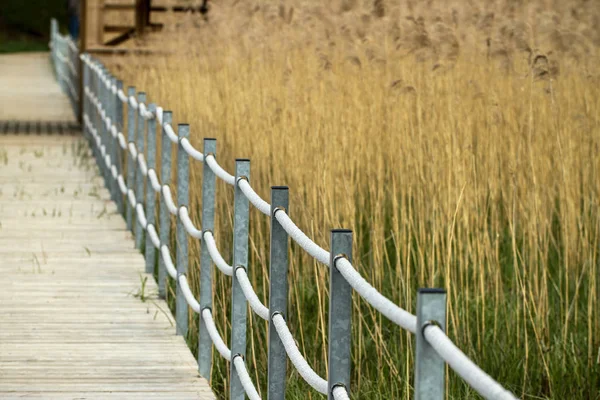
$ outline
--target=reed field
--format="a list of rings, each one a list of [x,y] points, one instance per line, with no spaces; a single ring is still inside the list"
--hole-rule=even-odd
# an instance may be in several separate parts
[[[180,16],[149,44],[161,54],[103,57],[112,72],[173,114],[175,122],[190,123],[192,144],[201,150],[203,137],[218,138],[218,162],[232,174],[235,158],[251,158],[251,186],[269,202],[271,185],[290,186],[290,217],[322,247],[329,248],[329,229],[346,227],[354,231],[354,266],[370,283],[400,306],[414,313],[418,287],[442,287],[448,291],[448,334],[463,351],[494,378],[522,399],[600,399],[600,152],[600,4],[594,1],[480,1],[311,0],[275,2],[214,0],[206,22],[198,14]],[[411,399],[415,340],[354,295],[352,389],[354,399]],[[321,377],[327,374],[328,271],[292,242],[290,250],[288,322],[303,354]],[[249,274],[260,298],[268,305],[269,220],[253,208],[251,215]],[[267,324],[249,311],[247,364],[254,382],[266,399]],[[216,242],[227,261],[231,262],[233,189],[220,181],[217,191]],[[220,331],[228,343],[231,278],[214,272],[214,315]],[[288,362],[288,399],[319,399],[324,397],[309,388]],[[191,216],[200,227],[202,163],[191,162]],[[228,366],[214,350],[212,385],[221,398],[227,398]],[[450,370],[447,385],[448,399],[480,398]],[[191,281],[197,284],[200,243],[190,239]],[[189,346],[197,347],[197,318],[190,312]]]

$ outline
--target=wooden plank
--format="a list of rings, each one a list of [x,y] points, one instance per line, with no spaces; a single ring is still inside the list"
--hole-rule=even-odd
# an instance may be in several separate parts
[[[4,55],[0,56],[0,93],[0,120],[36,121],[41,120],[49,121],[64,120],[74,121],[75,119],[68,98],[62,91],[56,81],[49,60],[49,53],[21,53]]]
[[[55,142],[43,141],[35,143],[36,135],[10,135],[6,140],[9,157],[8,165],[0,173],[0,333],[0,398],[43,398],[58,399],[81,398],[176,399],[181,398],[214,399],[208,383],[198,376],[196,360],[181,336],[175,336],[174,320],[166,303],[157,297],[158,288],[152,276],[145,273],[145,259],[134,246],[133,237],[97,175],[97,169],[78,162],[81,153],[67,149],[73,141],[67,137],[55,137]],[[102,196],[74,195],[74,191],[94,190]],[[37,152],[19,150],[33,141]],[[49,167],[49,159],[57,157],[62,160]],[[141,297],[144,279],[143,302]]]

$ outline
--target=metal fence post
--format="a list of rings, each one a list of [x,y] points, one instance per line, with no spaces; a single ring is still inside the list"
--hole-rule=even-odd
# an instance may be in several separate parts
[[[55,74],[57,74],[56,49],[56,35],[58,31],[58,23],[56,19],[52,18],[51,20],[50,31],[51,54],[51,57],[54,69]]]
[[[418,289],[417,300],[417,320],[416,343],[415,380],[414,388],[415,392],[415,400],[444,400],[445,366],[444,361],[430,345],[425,338],[423,333],[427,326],[433,324],[438,325],[441,329],[445,331],[446,321],[446,291],[442,289],[422,289]]]
[[[328,364],[329,368],[328,379],[328,399],[333,400],[333,389],[338,386],[343,386],[349,394],[350,390],[351,346],[352,293],[352,288],[336,267],[336,262],[341,258],[345,258],[352,263],[352,231],[344,229],[333,229],[330,238],[331,253],[330,260],[330,279],[328,336],[329,340],[328,351]]]
[[[115,111],[115,99],[112,93],[112,89],[108,87],[106,91],[107,115],[109,116],[111,123],[111,128],[114,126],[116,130]],[[111,164],[117,169],[117,153],[118,141],[116,135],[114,137],[112,129],[109,129],[108,132],[108,137],[110,145],[110,150],[109,152],[111,160]],[[116,204],[120,193],[117,181],[112,175],[112,171],[109,171],[109,176],[112,199]],[[115,84],[115,77],[109,74],[111,86]]]
[[[102,145],[104,145],[105,149],[105,155],[103,155],[100,148],[100,165],[102,166],[104,179],[104,185],[109,191],[112,198],[112,193],[109,176],[110,173],[108,167],[105,162],[105,156],[107,154],[110,154],[110,145],[108,129],[107,129],[105,121],[102,117],[100,114],[100,128]],[[104,116],[107,117],[106,96],[106,87],[103,79],[99,79],[99,88],[98,95],[100,102],[102,111],[104,111]],[[100,61],[98,63],[99,67],[102,74],[106,75],[108,73]]]
[[[147,139],[147,165],[149,171],[151,169],[155,170],[156,162],[156,117],[149,119],[147,125],[148,130]],[[156,195],[153,187],[148,178],[146,178],[146,208],[145,212],[148,226],[149,224],[155,225],[155,207]],[[155,267],[155,247],[151,240],[146,239],[145,250],[146,273],[154,273]],[[153,103],[148,105],[148,110],[154,114],[156,110],[156,105]]]
[[[272,186],[271,191],[271,216],[270,239],[270,267],[269,278],[270,282],[269,295],[269,310],[272,317],[277,312],[287,319],[288,275],[288,235],[274,216],[277,211],[288,212],[289,200],[289,192],[287,186]],[[268,366],[268,400],[284,400],[286,388],[287,360],[287,355],[280,338],[276,331],[271,317],[269,321]]]
[[[123,107],[120,99],[117,93],[113,94],[114,100],[114,122],[118,133],[123,131]],[[123,153],[117,136],[116,141],[116,145],[115,164],[118,174],[123,174]],[[123,196],[117,182],[117,204],[119,213],[125,217],[125,212]],[[123,88],[123,80],[116,80],[115,83],[117,90],[117,92]]]
[[[135,128],[137,117],[136,110],[130,105],[129,99],[131,96],[135,96],[136,88],[132,86],[129,86],[127,92],[128,100],[127,104],[128,114],[128,122],[127,143],[134,143],[135,139]],[[127,186],[128,190],[132,190],[135,178],[135,161],[127,148],[126,153],[128,154],[127,161]],[[133,208],[127,199],[126,215],[127,229],[133,232]]]
[[[102,128],[101,115],[95,104],[94,107],[94,113],[93,124],[97,134],[102,139]],[[100,100],[100,96],[99,92],[100,86],[100,78],[96,68],[94,68],[93,73],[93,93],[96,101],[99,102]],[[100,159],[101,157],[100,148],[94,143],[96,161],[100,171],[103,178],[104,176],[104,169]],[[98,68],[98,64],[96,60],[93,61],[94,66]]]
[[[203,232],[214,229],[215,200],[216,192],[216,176],[212,170],[207,164],[206,159],[211,154],[216,157],[217,140],[213,138],[205,138],[203,146],[204,157],[203,170],[202,193],[202,226]],[[208,251],[204,238],[201,242],[200,265],[200,295],[199,302],[201,310],[212,307],[212,261]],[[200,317],[199,327],[198,348],[198,366],[200,375],[210,381],[211,364],[212,360],[212,341],[209,335],[203,318]]]
[[[93,70],[90,66],[86,64],[87,74],[87,81],[86,85],[88,88],[88,92],[90,96],[86,96],[87,100],[87,113],[89,121],[90,126],[89,135],[89,139],[92,144],[92,154],[95,158],[96,152],[95,147],[95,143],[93,143],[93,137],[91,128],[94,128],[96,112],[94,105],[92,101],[91,96],[94,92],[95,84],[95,74]]]
[[[138,157],[144,154],[145,138],[145,119],[141,114],[141,108],[139,105],[146,102],[146,92],[139,92],[137,97],[138,103],[138,109],[136,113],[137,122],[136,145]],[[136,178],[135,195],[137,203],[142,205],[144,209],[144,180],[145,178],[138,163],[138,159],[133,161],[138,165],[133,166],[137,169]],[[136,215],[135,232],[135,245],[137,249],[142,250],[145,229],[139,223]]]
[[[189,124],[178,124],[178,134],[179,140],[177,149],[177,203],[179,207],[189,205],[189,157],[181,145],[181,138],[189,138]],[[177,243],[176,247],[177,251],[177,269],[178,275],[187,273],[188,261],[188,236],[179,216],[177,216],[176,237]],[[186,336],[188,329],[188,305],[178,281],[177,280],[176,299],[176,334]]]
[[[161,126],[161,169],[160,178],[162,186],[169,186],[171,181],[171,159],[172,147],[171,142],[167,135],[163,126]],[[170,213],[164,199],[160,203],[159,238],[162,245],[169,245],[171,220]],[[165,298],[167,273],[163,258],[159,257],[158,279],[159,297]],[[163,111],[163,125],[172,123],[172,111]],[[162,196],[162,192],[158,195]]]
[[[89,86],[89,69],[86,63],[82,63],[83,69],[82,74],[83,72],[83,81],[84,89]],[[85,95],[85,90],[82,91],[83,95],[82,101],[83,107],[83,114],[89,118],[89,100],[87,95]],[[83,129],[84,137],[89,141],[91,136],[89,130],[84,122]]]
[[[94,96],[94,101],[92,109],[92,114],[91,118],[92,124],[98,136],[101,134],[100,127],[98,120],[99,120],[100,116],[96,103],[98,100],[98,89],[99,85],[98,83],[99,79],[98,74],[95,68],[93,68],[91,69],[92,77],[91,88],[91,92]],[[98,146],[94,142],[93,149],[93,153],[96,159],[97,164],[101,174],[103,176],[104,173],[99,158],[99,151]],[[96,61],[92,59],[92,65],[95,67],[96,65]]]
[[[245,358],[246,346],[246,331],[247,305],[245,297],[237,279],[235,271],[239,268],[248,269],[248,244],[249,222],[249,202],[236,183],[241,179],[250,179],[250,160],[246,159],[236,159],[234,205],[233,266],[234,272],[232,278],[232,302],[231,325],[231,348],[232,360],[237,354]],[[230,399],[245,400],[245,391],[233,365],[230,369]]]
[[[80,112],[82,105],[80,95],[81,97],[81,92],[80,88],[81,82],[80,76],[82,72],[80,67],[79,56],[79,49],[77,46],[77,50],[71,50],[71,60],[74,67],[75,71],[73,71],[73,84],[76,93],[73,94],[74,98],[74,106],[77,118],[79,120],[81,114]],[[74,38],[69,37],[71,42]]]

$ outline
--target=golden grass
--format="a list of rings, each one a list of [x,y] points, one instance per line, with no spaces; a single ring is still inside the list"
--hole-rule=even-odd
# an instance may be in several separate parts
[[[362,2],[347,0],[325,4],[308,0],[271,6],[256,2],[223,2],[213,5],[208,23],[188,16],[154,45],[173,53],[162,56],[105,59],[125,82],[147,92],[150,100],[174,111],[175,121],[191,123],[192,143],[201,150],[203,137],[217,137],[219,163],[233,174],[235,157],[252,158],[252,186],[268,201],[270,185],[290,186],[290,214],[299,226],[326,249],[330,228],[353,228],[355,265],[366,279],[401,306],[414,312],[416,287],[445,287],[448,291],[448,333],[466,353],[519,396],[543,398],[592,398],[600,386],[600,370],[596,361],[600,338],[598,256],[599,233],[600,108],[598,55],[600,11],[592,2],[532,2],[434,1],[393,6],[387,1]],[[398,398],[411,394],[413,338],[399,331],[355,296],[353,388],[360,398]],[[290,324],[304,354],[319,373],[326,374],[328,272],[292,244],[290,264]],[[268,220],[256,210],[251,212],[250,273],[260,298],[268,300]],[[266,324],[251,316],[248,355],[252,377],[263,384],[266,365]],[[223,254],[231,254],[232,188],[219,185],[216,239]],[[229,279],[215,275],[215,315],[224,336],[228,337]],[[200,225],[201,165],[194,163],[192,174],[192,215]],[[298,375],[292,372],[290,398],[318,398],[297,382]],[[449,390],[457,399],[475,396],[452,376]],[[213,386],[226,388],[225,364],[215,364]],[[191,259],[198,260],[198,246],[194,242]]]

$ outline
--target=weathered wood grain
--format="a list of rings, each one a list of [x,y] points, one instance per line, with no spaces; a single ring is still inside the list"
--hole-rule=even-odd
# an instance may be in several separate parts
[[[57,137],[0,135],[0,149],[8,155],[4,160],[0,159],[0,399],[214,399],[207,381],[198,376],[196,361],[181,336],[175,336],[174,319],[164,301],[157,298],[157,287],[153,278],[145,273],[144,258],[134,247],[132,236],[112,202],[89,153],[83,140],[64,136]],[[28,150],[30,146],[38,150],[37,156]]]

